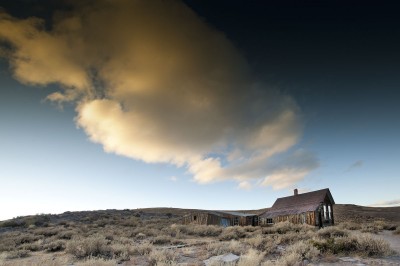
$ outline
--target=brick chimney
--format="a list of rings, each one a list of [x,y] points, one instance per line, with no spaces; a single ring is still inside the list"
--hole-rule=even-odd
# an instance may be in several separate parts
[[[298,189],[296,189],[298,188],[294,189],[294,195],[298,195]]]

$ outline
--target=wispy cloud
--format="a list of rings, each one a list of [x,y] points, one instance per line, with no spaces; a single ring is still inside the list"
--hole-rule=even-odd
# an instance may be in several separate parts
[[[175,182],[179,179],[175,176],[172,176],[168,179],[174,182]]]
[[[101,144],[106,151],[150,163],[167,163],[186,168],[196,182],[204,184],[229,179],[237,180],[239,187],[247,187],[246,181],[253,179],[263,180],[262,184],[280,189],[300,181],[319,164],[314,157],[294,162],[295,155],[288,155],[279,161],[274,158],[289,151],[301,139],[302,127],[299,109],[292,98],[253,79],[247,62],[223,34],[211,28],[184,4],[178,1],[138,1],[120,0],[112,1],[100,0],[93,3],[76,1],[71,11],[65,13],[59,12],[50,30],[46,30],[43,21],[37,18],[18,19],[4,13],[0,13],[0,38],[8,44],[2,46],[2,54],[8,58],[17,80],[28,85],[60,84],[61,90],[46,97],[53,102],[76,102],[76,124],[86,132],[92,142]]]
[[[345,172],[349,172],[355,169],[362,167],[364,163],[362,160],[359,160],[355,162],[348,167]]]
[[[372,207],[391,207],[400,206],[400,199],[394,199],[396,200],[380,201],[370,205]]]

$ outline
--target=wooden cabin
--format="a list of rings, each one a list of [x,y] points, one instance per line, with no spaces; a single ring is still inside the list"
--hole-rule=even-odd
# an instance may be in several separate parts
[[[331,225],[334,225],[334,219],[333,206],[335,203],[329,189],[325,189],[299,194],[297,189],[294,190],[294,195],[277,199],[271,209],[260,215],[259,220],[260,225],[271,225],[278,222],[287,221],[297,224],[307,224],[315,226],[323,227]]]
[[[193,212],[188,215],[183,217],[182,223],[185,224],[211,225],[216,225],[225,227],[230,226],[254,226],[258,225],[258,216],[254,214],[248,214],[239,212],[219,211],[199,211],[197,212]]]

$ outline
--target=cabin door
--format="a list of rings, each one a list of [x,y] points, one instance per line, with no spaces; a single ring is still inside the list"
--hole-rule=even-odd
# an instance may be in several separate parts
[[[322,216],[321,211],[318,211],[318,216],[319,228],[322,228],[323,226],[322,220]]]
[[[225,218],[221,218],[220,223],[220,225],[224,227],[227,227],[231,224],[229,224],[229,220]]]

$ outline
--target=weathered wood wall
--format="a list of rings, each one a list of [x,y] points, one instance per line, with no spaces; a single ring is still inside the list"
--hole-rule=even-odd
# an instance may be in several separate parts
[[[295,224],[301,224],[305,223],[311,225],[315,225],[316,216],[315,212],[312,211],[304,213],[282,216],[280,216],[273,218],[274,223],[286,221],[288,221]]]
[[[189,215],[183,217],[182,223],[185,224],[194,224],[203,225],[207,225],[209,220],[209,215],[208,213],[204,213],[198,212],[196,213],[192,213]]]
[[[309,212],[299,214],[285,215],[279,216],[272,218],[273,223],[288,221],[295,224],[303,224],[303,223],[316,226],[316,212],[311,211]],[[259,224],[262,225],[268,225],[267,220],[268,219],[260,219]]]
[[[183,224],[187,224],[210,225],[222,225],[220,220],[227,220],[227,225],[232,226],[236,225],[245,226],[258,225],[258,217],[256,216],[250,216],[245,217],[241,216],[237,216],[229,214],[224,214],[220,216],[212,213],[200,212],[195,212],[183,217],[182,222]],[[257,217],[255,221],[255,217]]]

